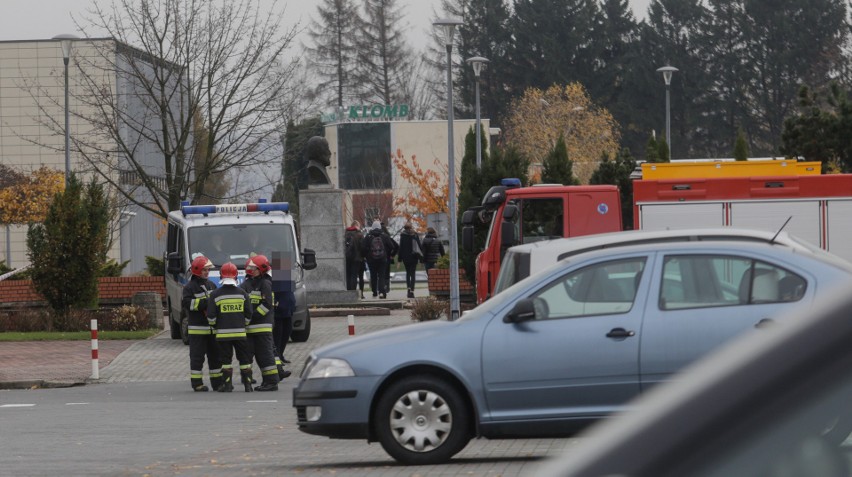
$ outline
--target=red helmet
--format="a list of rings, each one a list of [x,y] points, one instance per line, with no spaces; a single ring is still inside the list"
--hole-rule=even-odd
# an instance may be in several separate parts
[[[263,255],[257,255],[251,258],[246,262],[246,266],[247,274],[250,267],[254,267],[258,269],[260,273],[258,274],[263,274],[268,273],[271,269],[268,259]]]
[[[226,262],[228,263],[223,264],[220,270],[220,278],[225,279],[235,279],[238,275],[238,271],[236,265],[231,262]]]
[[[209,259],[202,255],[200,255],[193,259],[191,263],[191,271],[192,275],[201,277],[204,271],[214,267],[213,263]]]

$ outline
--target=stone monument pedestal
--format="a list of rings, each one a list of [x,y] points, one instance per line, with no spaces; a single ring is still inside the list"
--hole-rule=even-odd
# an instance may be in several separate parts
[[[343,246],[343,237],[345,230],[343,205],[346,196],[343,190],[320,186],[299,191],[301,248],[310,248],[316,251],[317,268],[305,274],[308,305],[317,304],[353,303],[358,301],[358,290],[346,290],[345,271],[345,260]]]

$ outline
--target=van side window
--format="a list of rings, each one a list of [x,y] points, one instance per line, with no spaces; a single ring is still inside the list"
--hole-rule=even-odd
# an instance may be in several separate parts
[[[551,283],[536,295],[537,311],[545,311],[547,319],[555,319],[594,315],[627,313],[632,307],[644,268],[646,258],[644,256],[600,263],[574,271]]]
[[[802,277],[780,268],[764,262],[738,257],[702,255],[698,256],[682,255],[678,256],[668,256],[664,259],[662,284],[659,301],[660,309],[666,310],[798,301],[804,294],[806,283]]]
[[[179,229],[175,224],[169,223],[167,233],[167,253],[178,252],[179,250],[177,247],[177,237],[179,233]]]

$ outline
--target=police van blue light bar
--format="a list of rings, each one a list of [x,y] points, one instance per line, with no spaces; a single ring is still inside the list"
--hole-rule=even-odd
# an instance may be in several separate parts
[[[210,214],[233,214],[253,212],[262,212],[267,214],[274,211],[289,212],[289,203],[285,202],[277,202],[267,203],[232,204],[206,205],[186,206],[182,206],[181,210],[184,216],[194,214],[198,214],[206,216]]]
[[[505,179],[501,179],[501,185],[506,186],[504,187],[511,188],[519,187],[523,184],[521,184],[521,180],[518,178],[503,178]]]

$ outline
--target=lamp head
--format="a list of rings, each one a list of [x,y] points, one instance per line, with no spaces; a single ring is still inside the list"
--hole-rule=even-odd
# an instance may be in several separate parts
[[[451,47],[453,43],[453,38],[456,26],[462,25],[463,23],[461,20],[452,18],[444,18],[436,20],[434,23],[433,21],[433,26],[441,27],[444,33],[445,46]]]
[[[673,73],[679,71],[677,68],[667,65],[668,66],[660,67],[655,71],[660,72],[663,74],[665,85],[670,85],[672,76]]]
[[[53,39],[60,40],[63,56],[63,58],[66,62],[70,57],[72,49],[72,41],[80,38],[76,36],[69,34],[59,34],[61,35],[54,36]]]
[[[489,61],[489,60],[483,57],[477,56],[473,57],[467,59],[466,62],[470,63],[473,68],[474,74],[478,79],[482,70]]]

